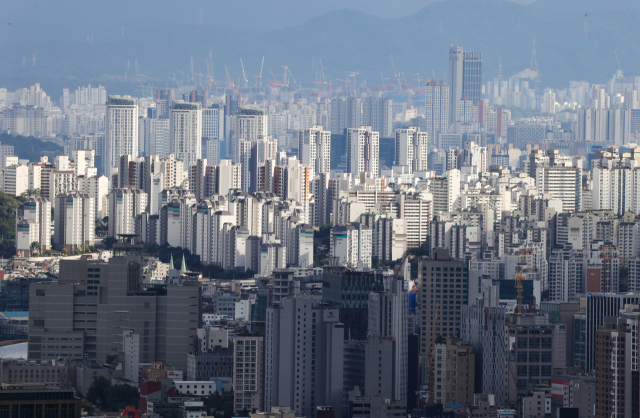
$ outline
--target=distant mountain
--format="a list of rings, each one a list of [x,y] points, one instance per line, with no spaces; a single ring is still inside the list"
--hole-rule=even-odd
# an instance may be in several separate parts
[[[49,6],[55,24],[38,20],[25,24],[24,15],[9,26],[7,20],[15,11],[0,16],[0,35],[3,57],[0,61],[0,84],[13,88],[38,82],[56,98],[62,89],[88,83],[103,83],[112,93],[139,88],[140,82],[131,83],[136,60],[145,85],[164,86],[182,78],[181,70],[190,75],[192,56],[195,73],[207,73],[206,59],[211,51],[214,76],[221,81],[227,78],[225,66],[236,83],[241,79],[241,58],[251,85],[265,56],[264,81],[282,76],[282,65],[287,65],[297,81],[309,86],[324,74],[327,79],[347,79],[349,70],[359,72],[356,79],[375,86],[398,70],[408,79],[445,78],[448,70],[448,49],[451,44],[462,45],[466,50],[483,51],[485,81],[497,75],[500,58],[505,78],[530,67],[533,36],[537,43],[537,59],[544,86],[563,87],[570,80],[586,80],[598,83],[606,82],[617,69],[616,52],[625,75],[640,75],[640,6],[629,0],[540,0],[528,5],[501,0],[450,0],[431,3],[418,12],[398,19],[381,18],[350,10],[329,12],[295,25],[265,32],[258,26],[243,23],[243,16],[216,14],[215,5],[226,3],[201,0],[188,3],[190,19],[186,18],[180,2],[160,0],[157,7],[145,9],[140,3],[116,0],[102,4],[93,20],[78,20],[77,25],[69,23],[74,17]],[[205,16],[215,16],[214,22],[227,20],[227,24],[199,25],[199,3]],[[81,0],[64,0],[84,8]],[[136,20],[141,13],[147,13],[143,24]],[[175,14],[175,20],[166,19],[167,11]],[[89,31],[93,32],[93,43],[86,41]],[[32,66],[33,53],[37,56],[36,65]]]

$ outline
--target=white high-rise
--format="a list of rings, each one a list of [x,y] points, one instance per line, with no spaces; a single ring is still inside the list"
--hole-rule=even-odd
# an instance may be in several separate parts
[[[202,157],[202,111],[200,102],[189,103],[181,101],[177,101],[172,104],[170,111],[169,124],[170,150],[178,159],[182,159],[184,164],[185,169]]]
[[[74,191],[57,195],[55,199],[57,201],[56,208],[54,212],[54,234],[53,245],[54,249],[59,250],[65,248],[72,251],[85,244],[89,245],[93,245],[95,240],[95,204],[94,199],[87,194]]]
[[[316,125],[299,132],[298,158],[302,164],[309,166],[311,170],[310,178],[314,180],[316,173],[330,173],[331,132],[318,125]]]
[[[249,142],[266,137],[268,134],[268,113],[267,109],[238,107],[236,115],[235,136],[234,146],[232,150],[234,152],[226,157],[232,157],[237,164],[240,160],[240,141],[244,140]]]
[[[449,86],[444,85],[442,81],[438,84],[434,82],[425,86],[425,98],[426,120],[426,130],[432,140],[437,137],[438,133],[447,133],[449,125],[449,103],[450,97]]]
[[[395,161],[395,165],[403,166],[407,166],[410,173],[414,171],[423,171],[427,169],[428,145],[428,132],[421,132],[419,128],[413,127],[405,129],[396,129],[395,153],[396,157]]]
[[[106,150],[106,174],[108,178],[111,178],[113,167],[117,167],[119,163],[119,159],[121,155],[127,155],[138,156],[138,100],[129,96],[109,96],[106,105],[105,136]]]
[[[375,179],[379,176],[379,133],[372,130],[370,126],[364,126],[360,128],[348,128],[346,140],[347,144],[347,173],[351,173],[353,177],[360,175],[363,171]]]

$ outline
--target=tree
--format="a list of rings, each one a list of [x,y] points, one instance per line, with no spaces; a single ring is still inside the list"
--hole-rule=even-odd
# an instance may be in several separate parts
[[[31,243],[30,248],[31,252],[36,252],[40,253],[41,249],[40,243],[37,241],[35,241]]]
[[[249,417],[250,412],[249,412],[247,408],[246,407],[240,412],[239,417]]]
[[[125,384],[120,385],[114,385],[109,387],[106,396],[106,403],[109,411],[116,411],[120,409],[123,409],[127,406],[133,406],[138,407],[140,396],[138,391],[135,387]]]
[[[110,381],[104,377],[98,377],[88,389],[86,397],[89,401],[98,406],[102,409],[108,411],[116,411],[127,406],[133,406],[138,407],[139,399],[139,392],[135,387],[128,385],[111,385]]]
[[[107,392],[111,385],[108,379],[104,377],[100,377],[93,381],[93,382],[89,388],[86,395],[87,400],[100,407],[103,408],[106,406]]]

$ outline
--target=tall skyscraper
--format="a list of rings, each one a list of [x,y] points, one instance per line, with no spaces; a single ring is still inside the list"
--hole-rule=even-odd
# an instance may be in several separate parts
[[[455,46],[451,45],[449,53],[449,91],[450,95],[449,104],[449,124],[455,123],[455,119],[457,106],[457,102],[462,99],[463,95],[463,48],[459,46]]]
[[[330,131],[324,130],[322,126],[315,125],[311,127],[299,132],[298,158],[302,164],[309,166],[311,171],[310,178],[315,180],[315,175],[319,173],[330,173],[331,135]]]
[[[449,105],[450,99],[450,87],[446,85],[441,80],[438,85],[434,80],[432,83],[425,86],[426,129],[430,139],[434,142],[437,137],[438,133],[447,133],[450,121],[449,120],[450,109]]]
[[[120,156],[129,154],[134,157],[138,157],[138,100],[129,96],[109,96],[106,105],[105,136],[106,148],[106,177],[111,178],[113,168],[118,166]]]
[[[170,110],[169,126],[170,146],[171,153],[175,154],[176,158],[182,159],[186,169],[202,157],[202,111],[200,102],[190,103],[179,101],[173,103]]]
[[[59,250],[66,249],[72,251],[84,245],[93,245],[95,240],[95,200],[87,194],[74,191],[56,196],[55,224],[55,229],[53,241],[54,249]]]
[[[379,176],[379,133],[372,130],[371,126],[364,126],[360,128],[348,128],[346,141],[347,143],[347,173],[351,173],[353,177],[357,176],[364,172],[375,178]]]
[[[482,98],[482,52],[464,52],[463,55],[464,60],[463,65],[463,75],[462,96],[467,98],[467,100],[472,101],[475,106]]]
[[[456,118],[458,103],[465,97],[476,105],[482,98],[482,56],[481,52],[464,52],[463,47],[451,45],[449,53],[449,87],[450,91],[449,108],[449,120],[450,124],[456,123]]]

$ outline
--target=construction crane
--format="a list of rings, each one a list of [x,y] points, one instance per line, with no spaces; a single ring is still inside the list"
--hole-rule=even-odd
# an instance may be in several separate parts
[[[319,62],[320,62],[321,70],[323,81],[324,82],[326,83],[323,67],[322,62],[320,57]]]
[[[440,303],[438,300],[436,303],[434,320],[432,328],[432,344],[431,351],[428,357],[429,379],[429,399],[428,406],[432,407],[434,403],[435,387],[435,378],[434,363],[434,359],[436,348],[436,329],[438,322],[438,316]]]
[[[348,79],[335,79],[338,81],[344,81],[345,83],[345,91],[349,92],[348,91],[348,85],[350,82],[350,80]]]
[[[516,274],[516,278],[517,300],[517,313],[520,314],[522,313],[523,289],[522,282],[525,278],[523,274],[524,268],[525,263],[526,265],[526,258],[527,248],[525,243],[524,248],[520,252],[521,257],[520,258],[520,262]]]
[[[227,77],[228,83],[227,85],[229,89],[234,87],[234,84],[230,77],[227,66],[225,63],[225,69]]]
[[[247,87],[248,79],[246,77],[244,68],[243,64],[242,59],[240,59],[241,63],[242,71],[242,75],[244,82],[244,87]]]
[[[202,83],[202,78],[203,74],[201,73],[195,73],[193,74],[199,76],[200,80],[199,86],[201,87],[203,86]]]
[[[280,66],[284,68],[284,75],[283,82],[285,86],[287,86],[289,85],[288,80],[288,66],[282,65]]]
[[[260,82],[259,88],[260,87],[261,89],[262,85],[262,77],[264,62],[264,57],[263,55],[262,62],[259,76]]]
[[[354,94],[357,98],[357,91],[356,76],[357,74],[358,76],[359,72],[349,71],[351,77],[352,75],[353,77],[354,81],[354,85],[355,91],[354,89]]]
[[[408,253],[410,252],[405,252],[401,261],[394,269],[394,275],[397,276],[400,272],[402,269],[402,267],[406,261],[410,254]]]

